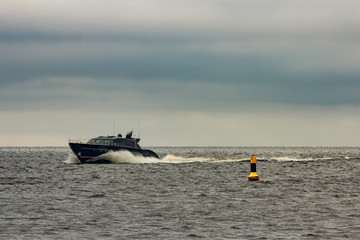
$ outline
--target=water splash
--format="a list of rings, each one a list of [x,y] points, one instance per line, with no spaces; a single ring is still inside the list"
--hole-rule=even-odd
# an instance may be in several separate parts
[[[68,154],[68,158],[64,161],[64,163],[71,164],[77,164],[81,163],[79,159],[73,154]]]
[[[324,160],[330,160],[333,158],[326,157],[314,158],[310,157],[306,157],[302,158],[294,157],[282,156],[284,157],[272,157],[267,160],[271,161],[286,162],[305,162],[309,161]]]

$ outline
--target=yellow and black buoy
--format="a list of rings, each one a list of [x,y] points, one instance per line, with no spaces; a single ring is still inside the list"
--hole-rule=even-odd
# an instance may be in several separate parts
[[[259,179],[259,177],[256,172],[256,158],[255,156],[251,156],[250,162],[251,164],[251,172],[248,178],[249,181],[258,181]]]

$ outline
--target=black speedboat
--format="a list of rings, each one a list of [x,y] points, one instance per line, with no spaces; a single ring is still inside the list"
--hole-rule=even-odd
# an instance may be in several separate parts
[[[86,142],[79,140],[69,140],[69,145],[71,149],[80,161],[82,163],[109,163],[111,162],[105,159],[101,159],[101,155],[111,151],[130,151],[133,155],[138,156],[146,157],[159,158],[155,152],[146,149],[142,149],[139,145],[140,138],[132,138],[132,132],[129,132],[126,136],[126,138],[123,138],[120,133],[118,136],[100,136],[96,138],[93,138]]]

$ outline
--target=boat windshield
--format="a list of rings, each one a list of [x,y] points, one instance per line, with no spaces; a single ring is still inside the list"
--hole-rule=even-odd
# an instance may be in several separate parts
[[[99,139],[92,139],[88,141],[89,144],[93,144],[106,145],[112,145],[112,141],[111,140]]]

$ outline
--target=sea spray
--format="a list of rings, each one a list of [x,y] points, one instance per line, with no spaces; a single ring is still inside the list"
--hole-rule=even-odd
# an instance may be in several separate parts
[[[136,156],[131,153],[132,152],[126,151],[110,151],[110,152],[103,154],[97,158],[99,159],[103,159],[111,162],[112,163],[160,163],[163,161],[162,160],[155,158],[150,157]]]
[[[196,157],[192,158],[182,157],[171,155],[166,155],[163,159],[164,162],[171,163],[181,163],[198,162],[210,162],[214,160],[212,158]]]
[[[64,163],[71,164],[77,164],[81,163],[80,161],[75,155],[71,153],[71,155],[69,152],[68,157],[64,162]]]

